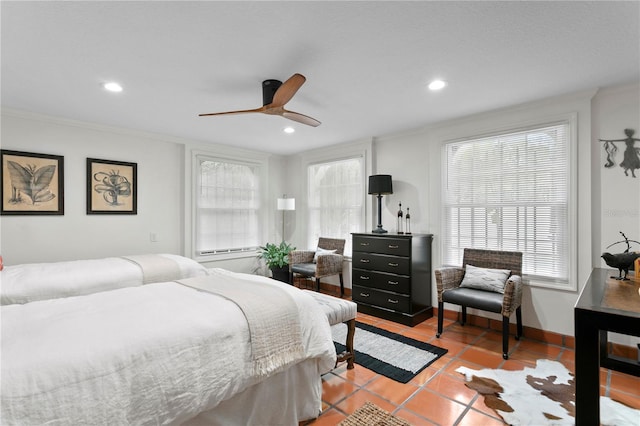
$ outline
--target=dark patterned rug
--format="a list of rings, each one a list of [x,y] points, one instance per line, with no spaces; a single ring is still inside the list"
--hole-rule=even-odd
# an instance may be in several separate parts
[[[356,330],[354,338],[355,363],[399,382],[406,383],[443,355],[447,353],[447,349],[442,348],[378,328],[364,323],[356,322]],[[346,342],[346,327],[343,323],[332,327],[333,340],[338,354],[346,349],[340,342]]]

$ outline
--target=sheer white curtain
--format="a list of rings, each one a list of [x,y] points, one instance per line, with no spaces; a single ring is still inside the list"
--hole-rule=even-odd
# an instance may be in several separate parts
[[[523,251],[523,273],[532,278],[565,284],[569,278],[570,258],[570,177],[571,173],[570,148],[570,123],[564,122],[500,135],[453,142],[445,145],[443,191],[443,264],[460,265],[464,247]]]
[[[364,171],[364,159],[359,156],[354,158],[350,158],[327,162],[312,164],[308,166],[308,229],[307,240],[310,247],[317,243],[319,237],[342,238],[346,239],[345,252],[346,257],[351,255],[351,232],[360,232],[363,228],[364,206],[364,191],[363,187]]]
[[[259,245],[260,229],[259,225],[260,199],[260,164],[245,163],[200,156],[198,160],[196,214],[196,251],[198,255],[207,255],[221,253],[228,253],[255,250]]]

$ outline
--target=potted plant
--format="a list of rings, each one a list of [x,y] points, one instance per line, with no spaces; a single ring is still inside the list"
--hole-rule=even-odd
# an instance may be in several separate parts
[[[278,245],[272,243],[268,243],[260,248],[259,256],[264,259],[267,266],[272,271],[272,277],[277,280],[288,283],[289,279],[288,256],[291,251],[295,250],[295,247],[291,247],[291,245],[283,241]]]

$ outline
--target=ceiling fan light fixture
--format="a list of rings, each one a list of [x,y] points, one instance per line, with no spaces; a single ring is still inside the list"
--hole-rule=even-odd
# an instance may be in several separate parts
[[[428,86],[429,89],[433,91],[435,91],[443,89],[447,84],[445,81],[438,79],[431,81]]]
[[[118,83],[114,82],[107,82],[103,84],[103,88],[108,91],[111,92],[118,93],[123,91],[123,87]]]
[[[296,73],[283,83],[278,80],[264,80],[262,84],[263,92],[263,106],[255,109],[220,112],[199,114],[200,117],[207,116],[214,116],[235,114],[260,113],[280,116],[293,121],[314,127],[318,127],[321,123],[317,120],[311,117],[292,111],[286,110],[284,106],[295,94],[304,83],[306,79],[303,75]]]
[[[290,126],[283,128],[284,133],[291,134],[295,132],[295,128],[294,128]]]

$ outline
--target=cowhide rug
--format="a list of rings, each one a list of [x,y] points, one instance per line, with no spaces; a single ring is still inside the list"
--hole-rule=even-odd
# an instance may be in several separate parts
[[[526,368],[516,371],[493,369],[474,370],[461,366],[456,371],[466,376],[466,385],[484,396],[485,405],[494,409],[509,425],[573,425],[575,421],[575,386],[573,374],[561,363],[548,360],[538,360],[535,368]],[[640,410],[634,409],[605,397],[601,397],[600,420],[601,425],[640,425]]]

